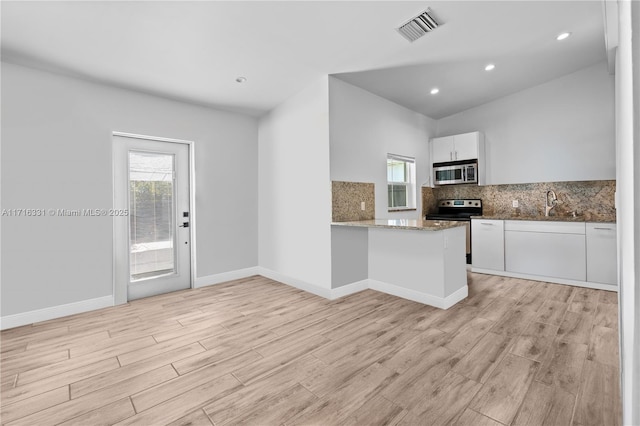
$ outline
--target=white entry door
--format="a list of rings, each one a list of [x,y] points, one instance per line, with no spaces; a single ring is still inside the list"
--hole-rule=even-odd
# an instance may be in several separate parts
[[[116,254],[115,252],[115,293],[116,304],[191,287],[191,227],[189,175],[189,144],[118,134],[114,134],[114,192],[115,212],[124,211],[129,214],[114,217]]]

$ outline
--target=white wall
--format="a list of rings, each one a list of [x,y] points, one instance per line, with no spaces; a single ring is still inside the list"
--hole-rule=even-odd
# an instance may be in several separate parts
[[[479,130],[485,133],[487,164],[487,184],[496,184],[615,179],[614,104],[614,78],[608,74],[606,60],[576,72],[437,121],[437,136],[443,136]]]
[[[336,288],[368,279],[368,228],[362,227],[350,227],[337,225],[332,227],[331,234],[332,276],[332,288]]]
[[[375,218],[419,218],[422,212],[420,187],[428,178],[428,140],[435,135],[435,121],[427,117],[336,78],[329,77],[329,88],[331,180],[340,181],[373,182],[375,186]],[[417,200],[417,210],[406,212],[388,212],[386,162],[388,152],[416,158]]]
[[[616,57],[616,116],[618,249],[620,290],[619,295],[622,392],[623,412],[623,425],[640,425],[640,290],[638,286],[640,278],[640,93],[640,5],[636,2],[619,2],[619,45]]]
[[[111,133],[117,131],[195,141],[197,240],[197,277],[257,266],[257,119],[177,102],[61,76],[2,62],[2,209],[32,208],[108,208],[113,205]],[[2,316],[15,314],[112,295],[112,220],[107,217],[69,217],[17,218],[4,216],[2,220]]]
[[[326,76],[294,96],[261,118],[259,129],[259,264],[265,274],[290,284],[302,286],[309,290],[331,288],[331,243],[330,234],[331,212],[331,188],[329,172],[329,125],[328,82]]]

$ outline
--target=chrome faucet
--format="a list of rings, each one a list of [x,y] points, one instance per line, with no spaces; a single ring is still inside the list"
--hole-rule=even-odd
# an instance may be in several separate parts
[[[549,190],[546,194],[545,201],[545,216],[549,216],[550,211],[557,205],[558,200],[556,195],[554,191],[553,190]]]

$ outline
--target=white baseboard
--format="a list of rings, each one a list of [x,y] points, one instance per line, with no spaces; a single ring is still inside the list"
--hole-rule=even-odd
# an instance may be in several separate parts
[[[471,268],[471,272],[493,275],[537,281],[568,285],[596,289],[618,292],[618,286],[616,285],[607,284],[583,281],[566,279],[554,277],[540,276],[519,273],[504,271],[500,271],[478,268]]]
[[[260,275],[259,269],[261,269],[257,266],[216,274],[210,275],[202,277],[196,277],[194,284],[194,288],[198,288],[218,284],[229,281],[246,278],[255,275]]]
[[[362,291],[369,288],[369,280],[367,279],[348,284],[334,289],[326,288],[297,279],[263,267],[258,267],[259,271],[259,274],[265,277],[299,289],[319,296],[327,299],[332,300]]]
[[[3,330],[58,318],[108,307],[114,306],[114,299],[112,295],[60,305],[42,309],[30,311],[18,314],[3,316],[0,320],[0,329]]]
[[[114,306],[114,299],[112,295],[56,306],[12,315],[4,316],[0,319],[0,329],[2,330],[58,318],[66,316]],[[217,284],[228,281],[249,277],[255,275],[259,275],[258,267],[252,267],[248,268],[197,278],[194,283],[194,288]]]
[[[321,287],[262,267],[252,267],[238,270],[196,278],[193,288],[197,288],[249,277],[255,275],[261,275],[268,278],[331,300],[359,292],[369,288],[444,309],[448,308],[466,297],[468,291],[466,286],[446,298],[432,296],[383,282],[367,279],[348,284],[334,289]],[[113,295],[101,297],[17,314],[0,317],[0,330],[2,330],[49,320],[71,315],[114,306],[114,300]]]
[[[447,309],[453,306],[468,297],[468,285],[464,286],[450,295],[444,298],[444,303],[442,309]]]
[[[258,267],[259,274],[265,277],[291,286],[328,299],[332,299],[332,291],[331,289],[318,286],[280,273],[263,267]]]
[[[337,288],[331,289],[331,298],[332,300],[352,294],[365,290],[369,288],[369,280],[365,279],[360,281],[354,282]]]
[[[375,280],[369,279],[369,288],[403,298],[432,306],[443,309],[447,309],[467,297],[468,293],[468,287],[466,285],[452,294],[444,298],[426,294],[420,292],[395,285]]]
[[[330,300],[356,293],[368,289],[372,289],[439,308],[446,310],[468,296],[468,286],[465,286],[445,298],[436,297],[395,285],[369,279],[362,280],[333,289],[328,289],[294,278],[290,277],[263,267],[259,267],[259,274],[265,277],[317,295]]]

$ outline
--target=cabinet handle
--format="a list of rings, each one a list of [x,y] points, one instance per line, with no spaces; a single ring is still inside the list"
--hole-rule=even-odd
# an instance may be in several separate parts
[[[450,160],[453,160],[453,152],[450,152]]]
[[[491,223],[487,223],[481,222],[482,225],[495,226],[495,224]]]
[[[457,161],[458,157],[458,153],[459,152],[455,151],[455,158]]]
[[[592,229],[597,230],[608,230],[610,231],[614,229],[610,228],[600,227],[595,227]]]

